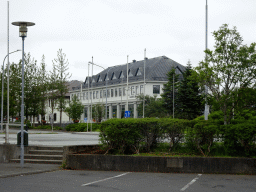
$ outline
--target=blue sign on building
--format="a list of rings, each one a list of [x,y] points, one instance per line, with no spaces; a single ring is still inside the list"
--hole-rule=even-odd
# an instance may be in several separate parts
[[[87,122],[87,118],[84,118],[84,122]]]
[[[125,111],[125,118],[131,117],[130,116],[131,111]]]

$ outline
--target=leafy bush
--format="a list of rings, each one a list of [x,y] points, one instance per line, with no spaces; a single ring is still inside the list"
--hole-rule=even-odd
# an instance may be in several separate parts
[[[87,130],[87,123],[73,123],[75,124],[70,124],[65,127],[66,131],[82,132],[86,132]],[[92,132],[93,131],[99,130],[100,124],[92,123]],[[91,129],[91,124],[88,124],[88,131],[90,131]]]
[[[181,140],[184,136],[185,129],[187,129],[190,125],[189,121],[188,120],[178,119],[171,119],[163,118],[165,119],[161,119],[161,126],[164,131],[167,135],[170,140],[170,144],[169,149],[170,151],[173,150],[178,147],[179,144]]]
[[[180,119],[162,118],[161,119],[155,118],[145,118],[143,119],[111,119],[102,123],[101,128],[100,139],[108,153],[108,151],[124,154],[125,153],[139,153],[141,148],[148,152],[152,150],[157,147],[159,141],[163,138],[171,138],[171,147],[173,148],[177,146],[180,140],[183,136],[184,130],[189,125],[189,121]]]
[[[189,130],[186,137],[186,144],[191,148],[194,150],[196,149],[204,156],[206,156],[210,154],[212,145],[214,141],[214,137],[219,134],[219,126],[217,121],[210,120],[206,121],[204,120],[200,120],[202,121],[197,121],[197,123],[190,129]]]
[[[47,129],[51,130],[52,129],[51,125],[41,125],[34,128],[35,129]],[[54,126],[53,129],[56,130],[62,130],[62,128],[58,126]]]

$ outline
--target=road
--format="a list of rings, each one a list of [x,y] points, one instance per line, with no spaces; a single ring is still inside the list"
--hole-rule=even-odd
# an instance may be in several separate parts
[[[129,191],[162,192],[166,191],[171,192],[183,191],[190,192],[188,191],[205,192],[217,192],[215,191],[224,192],[256,192],[256,176],[240,175],[213,175],[201,174],[203,175],[195,174],[155,173],[121,172],[87,171],[63,170],[51,172],[25,176],[19,176],[0,179],[0,192],[28,192],[59,191],[64,192],[77,191],[96,192]]]
[[[84,133],[74,133],[68,132],[56,131],[52,132],[48,130],[30,130],[28,131],[29,135],[28,134],[29,145],[31,145],[60,146],[81,145],[89,145],[98,144],[99,142],[99,138],[98,133],[90,133],[92,132]],[[17,135],[18,129],[10,129],[9,139],[9,143],[12,144],[17,144]],[[5,143],[5,134],[0,134],[0,144],[1,144]]]

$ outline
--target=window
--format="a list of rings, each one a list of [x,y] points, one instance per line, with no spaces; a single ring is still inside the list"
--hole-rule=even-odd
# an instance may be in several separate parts
[[[104,80],[105,81],[109,80],[109,79],[106,73]]]
[[[139,86],[136,86],[135,94],[138,95],[139,95]]]
[[[125,96],[125,87],[123,87],[123,96]]]
[[[83,92],[83,100],[85,100],[85,92]]]
[[[92,92],[90,92],[90,99],[92,99]]]
[[[114,71],[111,78],[111,80],[112,80],[116,79],[116,75],[115,77]]]
[[[128,77],[132,77],[133,76],[130,69],[129,69],[128,73]]]
[[[144,94],[142,93],[144,92],[143,85],[140,85],[140,94]]]
[[[96,91],[96,99],[98,99],[99,93],[98,95],[98,91]]]
[[[102,89],[100,92],[100,98],[102,98]]]
[[[153,94],[160,94],[160,85],[153,85]]]
[[[57,115],[58,114],[54,113],[54,121],[58,120],[57,119]]]
[[[115,89],[115,97],[119,96],[118,95],[118,92],[116,87]]]
[[[111,89],[111,97],[114,97],[114,91],[115,90]]]
[[[99,74],[97,82],[102,82],[102,79],[101,78]]]
[[[139,68],[138,68],[136,72],[135,76],[139,76],[142,75],[142,74]]]
[[[93,99],[95,99],[95,91],[93,91]]]
[[[119,76],[119,80],[121,78],[124,78],[123,71],[121,71]]]
[[[88,92],[86,92],[86,100],[88,100]]]
[[[122,95],[122,88],[119,88],[119,97],[123,96]]]
[[[103,97],[106,98],[106,90],[104,90],[103,93]]]
[[[107,97],[110,97],[110,90],[108,88],[107,93]]]
[[[134,93],[134,86],[131,86],[131,95],[134,95],[135,91]]]

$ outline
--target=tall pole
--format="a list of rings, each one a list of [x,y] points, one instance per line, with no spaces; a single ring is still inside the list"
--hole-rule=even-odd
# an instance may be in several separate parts
[[[7,68],[7,119],[6,130],[5,139],[5,143],[9,143],[9,1],[7,2],[8,4],[7,3],[8,8],[8,12],[7,19],[8,17],[7,32],[8,30],[7,35],[7,42],[8,40],[7,45],[8,45],[7,48],[7,55],[8,53],[7,63],[8,67]]]
[[[206,27],[205,42],[205,50],[207,50],[208,44],[208,34],[207,36],[208,32],[208,7],[207,0],[206,1]],[[204,114],[205,120],[208,120],[209,107],[206,101],[205,105],[205,109]],[[205,93],[207,97],[208,92],[208,88],[205,84]],[[205,56],[205,60],[207,63],[207,53]]]
[[[128,111],[129,110],[128,103],[128,57],[129,57],[127,54],[127,86],[126,91],[127,89],[126,100],[126,105],[125,110]]]
[[[21,50],[18,50],[14,51],[6,55],[3,61],[3,67],[2,82],[2,92],[1,105],[2,103],[1,108],[1,133],[3,130],[3,99],[4,101],[3,97],[4,87],[3,81],[4,83],[4,67],[5,59],[11,54],[15,52],[19,51]]]
[[[92,66],[92,77],[91,88],[92,92],[91,103],[91,132],[92,130],[92,118],[93,120],[92,113],[92,106],[93,92],[93,63]],[[92,64],[93,62],[93,55],[92,57]]]
[[[4,62],[3,62],[2,77],[2,89],[1,104],[1,132],[3,132],[3,101],[4,97],[3,99],[4,85]]]
[[[146,75],[145,71],[146,57],[146,48],[144,51],[144,78],[143,93],[143,119],[145,116],[145,84],[146,86],[145,79],[145,73]]]
[[[88,62],[88,75],[87,79],[88,87],[88,108],[87,113],[88,111],[87,116],[87,133],[88,131],[88,122],[90,118],[90,103],[89,105],[90,98],[89,85],[89,65],[90,65]]]
[[[174,70],[173,76],[173,120],[174,118],[174,111],[175,107],[174,106],[175,106],[174,99],[174,95],[175,97],[174,92],[174,76],[175,72]]]
[[[25,37],[22,37],[22,96],[21,113],[21,154],[20,163],[22,168],[23,168],[24,160],[24,133],[23,129],[24,131],[24,43]]]

